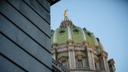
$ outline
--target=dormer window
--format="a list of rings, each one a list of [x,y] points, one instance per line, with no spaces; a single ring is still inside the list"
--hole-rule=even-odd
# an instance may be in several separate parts
[[[80,31],[77,29],[75,29],[72,31],[78,33]]]
[[[86,31],[86,28],[83,28],[84,31]]]
[[[62,30],[58,33],[64,33],[66,31]]]
[[[90,32],[86,33],[89,35],[87,36],[91,36],[91,33]]]

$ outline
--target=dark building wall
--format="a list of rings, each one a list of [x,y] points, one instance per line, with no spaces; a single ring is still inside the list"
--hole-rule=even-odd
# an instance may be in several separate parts
[[[0,0],[0,72],[41,72],[51,72],[52,68],[51,64],[52,64],[51,54],[50,49],[51,48],[50,41],[50,5],[48,1],[46,0],[7,0],[9,1],[4,0]]]

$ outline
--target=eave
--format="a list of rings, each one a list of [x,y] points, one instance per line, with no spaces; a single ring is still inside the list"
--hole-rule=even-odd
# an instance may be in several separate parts
[[[51,6],[61,0],[47,0],[50,4]]]

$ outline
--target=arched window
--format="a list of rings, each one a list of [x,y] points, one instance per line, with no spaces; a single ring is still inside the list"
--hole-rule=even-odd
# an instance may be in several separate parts
[[[83,63],[82,60],[77,59],[76,62],[76,67],[78,68],[82,68],[83,67]]]
[[[65,68],[68,68],[69,67],[68,62],[67,60],[62,63]]]
[[[88,36],[92,37],[91,36],[91,33],[89,32],[87,32]]]
[[[87,57],[84,57],[83,60],[83,67],[88,67],[88,61]]]
[[[61,34],[65,32],[66,31],[62,30],[58,33],[62,33]]]
[[[78,29],[74,29],[73,32],[78,33],[79,33],[79,30]]]

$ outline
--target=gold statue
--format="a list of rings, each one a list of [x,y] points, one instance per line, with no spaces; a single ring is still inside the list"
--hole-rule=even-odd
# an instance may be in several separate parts
[[[64,12],[64,15],[66,18],[67,14],[67,8]]]

